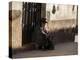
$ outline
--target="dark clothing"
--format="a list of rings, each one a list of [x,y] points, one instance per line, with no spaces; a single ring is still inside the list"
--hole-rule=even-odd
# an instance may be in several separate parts
[[[39,49],[46,50],[53,50],[54,48],[53,42],[48,38],[50,37],[45,37],[47,36],[43,34],[42,38],[43,36],[43,41],[41,42],[43,42],[40,46],[39,44]]]
[[[36,26],[34,31],[33,34],[33,38],[32,38],[34,43],[35,43],[36,50],[37,49],[41,49],[45,50],[48,49],[54,49],[54,48],[53,44],[50,40],[46,35],[47,33],[44,32],[43,34],[41,27],[40,29],[40,26]]]

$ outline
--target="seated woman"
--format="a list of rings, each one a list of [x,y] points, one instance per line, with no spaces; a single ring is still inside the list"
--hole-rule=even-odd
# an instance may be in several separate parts
[[[45,28],[46,22],[47,24],[46,18],[42,18],[41,21],[41,27],[42,35],[43,43],[41,47],[41,48],[45,50],[49,50],[54,49],[54,45],[52,41],[50,39],[48,32]]]
[[[40,25],[35,27],[35,31],[34,29],[35,32],[33,38],[35,38],[34,41],[36,45],[37,50],[38,49],[47,50],[51,49],[50,50],[52,49],[53,51],[54,47],[53,42],[50,40],[48,35],[49,35],[45,28],[45,25],[47,22],[45,18],[42,18],[40,22]]]

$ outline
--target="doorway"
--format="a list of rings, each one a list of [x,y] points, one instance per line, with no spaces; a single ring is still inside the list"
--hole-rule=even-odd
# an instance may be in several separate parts
[[[38,25],[41,19],[41,3],[33,3],[29,2],[27,3],[28,2],[23,2],[23,10],[22,8],[23,12],[23,13],[22,17],[23,15],[22,19],[22,45],[24,45],[28,43],[31,43],[32,41],[32,32],[33,32],[36,25]]]

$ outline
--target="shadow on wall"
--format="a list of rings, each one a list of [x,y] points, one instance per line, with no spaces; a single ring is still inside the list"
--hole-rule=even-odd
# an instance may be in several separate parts
[[[53,40],[54,44],[62,43],[67,42],[74,42],[75,38],[76,30],[76,28],[68,28],[66,29],[62,29],[54,31],[49,32],[50,36],[50,39]]]

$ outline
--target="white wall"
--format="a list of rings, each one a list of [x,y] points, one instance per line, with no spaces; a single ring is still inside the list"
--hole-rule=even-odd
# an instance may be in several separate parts
[[[53,9],[53,4],[49,4],[50,3],[46,4],[46,17],[48,20],[49,18],[47,18],[47,11],[49,11],[50,12],[50,20],[64,20],[64,19],[76,19],[76,6],[74,11],[72,11],[72,7],[73,5],[55,5],[56,6],[56,13],[54,14],[52,13],[52,9]],[[59,10],[57,10],[57,6],[59,6]],[[48,17],[49,17],[49,16]]]

